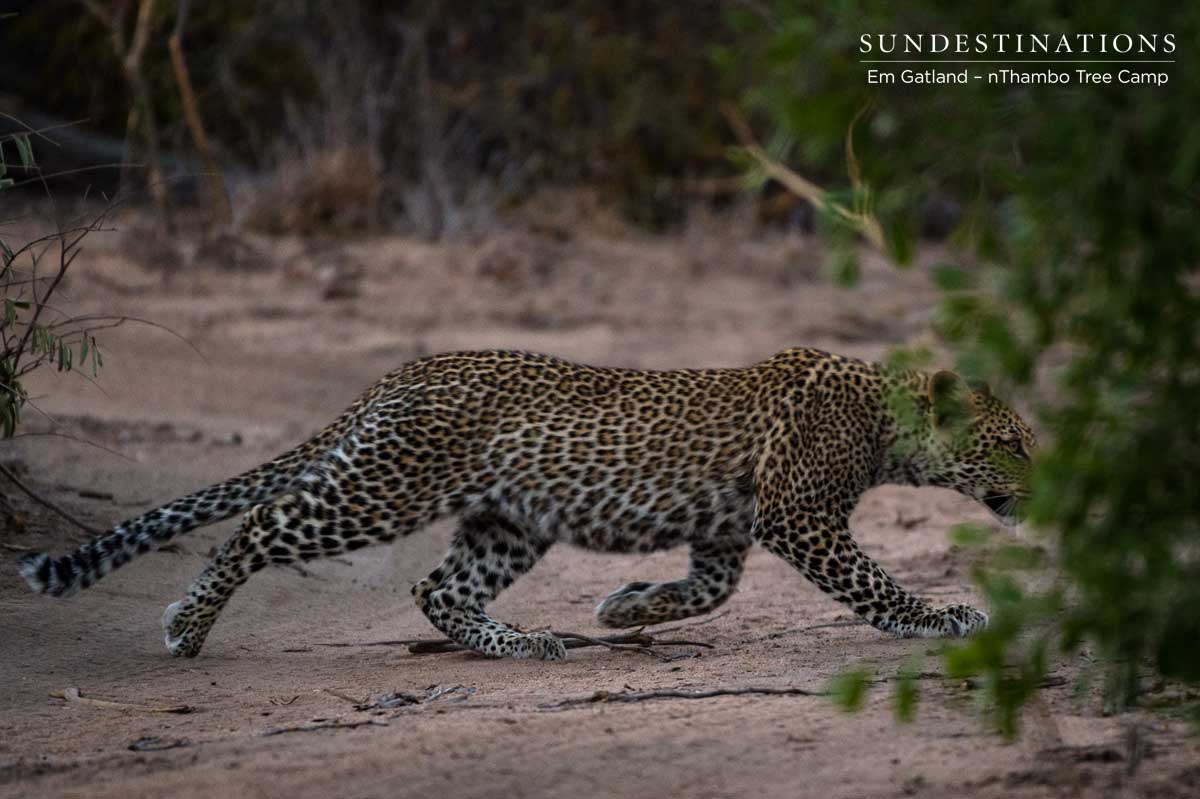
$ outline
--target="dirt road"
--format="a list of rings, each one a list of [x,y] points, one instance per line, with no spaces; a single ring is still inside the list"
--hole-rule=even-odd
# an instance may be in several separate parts
[[[844,715],[825,696],[740,696],[555,705],[604,692],[798,687],[817,692],[848,666],[867,666],[884,682],[912,657],[936,652],[936,643],[889,638],[861,625],[771,555],[755,550],[740,591],[718,616],[682,633],[715,648],[681,648],[673,660],[593,648],[573,651],[564,663],[493,661],[465,653],[419,656],[375,641],[435,636],[408,596],[410,587],[437,563],[449,533],[442,525],[397,545],[291,570],[264,571],[238,593],[196,660],[172,660],[162,645],[159,620],[233,522],[193,533],[171,551],[151,553],[78,597],[62,602],[32,595],[17,580],[14,561],[25,549],[67,550],[86,535],[18,498],[29,523],[0,537],[0,797],[365,797],[752,796],[887,797],[1200,796],[1200,748],[1181,722],[1143,712],[1103,717],[1094,693],[1072,691],[1082,663],[1060,666],[1018,744],[1005,744],[981,723],[974,689],[939,678],[937,657],[926,657],[917,722],[896,727],[888,685],[876,685],[859,715]],[[798,343],[868,357],[924,336],[935,295],[923,269],[902,273],[868,259],[856,290],[833,288],[813,266],[820,256],[801,240],[744,241],[693,233],[662,239],[557,239],[513,233],[479,242],[433,246],[395,238],[338,246],[276,241],[270,271],[226,271],[203,263],[170,275],[129,262],[121,238],[96,242],[67,289],[76,308],[126,313],[163,322],[196,344],[206,361],[163,331],[129,325],[104,334],[103,390],[76,377],[45,376],[36,383],[39,405],[65,429],[121,454],[51,438],[25,438],[6,446],[2,457],[45,495],[101,527],[267,459],[325,424],[381,373],[419,354],[460,348],[513,347],[541,350],[595,363],[663,367],[746,364]],[[853,519],[857,537],[901,582],[942,603],[974,600],[963,555],[950,549],[945,533],[957,521],[988,518],[985,510],[947,491],[883,488],[869,493]],[[591,610],[607,593],[628,580],[674,579],[686,569],[683,551],[644,557],[602,556],[558,547],[492,606],[497,617],[519,624],[600,634]],[[355,709],[392,692],[410,693],[413,704],[385,709]],[[71,688],[106,705],[52,698]],[[47,428],[31,413],[29,429]]]

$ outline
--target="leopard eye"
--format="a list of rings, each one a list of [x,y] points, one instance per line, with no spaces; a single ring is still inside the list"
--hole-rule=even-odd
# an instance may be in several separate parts
[[[1013,439],[1004,442],[1007,447],[1012,451],[1015,456],[1022,459],[1029,460],[1029,455],[1025,448],[1022,439]]]

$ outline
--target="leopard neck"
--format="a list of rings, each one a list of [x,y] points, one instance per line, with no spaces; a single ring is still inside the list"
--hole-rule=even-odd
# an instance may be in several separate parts
[[[928,386],[930,378],[927,374],[914,371],[891,371],[879,366],[880,390],[876,398],[880,408],[877,444],[880,459],[873,484],[922,485],[925,468],[921,440],[927,433]]]

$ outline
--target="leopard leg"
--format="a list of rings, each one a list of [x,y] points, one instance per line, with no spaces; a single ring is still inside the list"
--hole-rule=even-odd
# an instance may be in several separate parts
[[[255,507],[244,516],[238,531],[223,544],[215,556],[191,584],[185,597],[167,606],[163,617],[164,641],[172,655],[192,657],[197,655],[217,618],[234,593],[254,573],[269,565],[282,565],[336,555],[374,544],[388,542],[398,535],[408,535],[426,521],[411,513],[396,517],[382,525],[374,514],[361,511],[339,516],[337,511],[323,504],[319,494],[299,491]]]
[[[407,535],[456,509],[463,465],[461,452],[447,451],[444,440],[428,433],[428,421],[413,417],[398,400],[359,419],[355,428],[296,479],[286,494],[251,509],[243,518],[241,526],[188,588],[187,596],[167,607],[163,620],[166,646],[174,655],[195,656],[231,595],[255,572],[271,564],[280,565],[335,555]]]
[[[866,440],[815,439],[798,435],[796,431],[814,427],[821,430],[837,430],[846,420],[836,417],[823,424],[820,416],[799,417],[793,407],[769,434],[755,472],[757,499],[752,534],[766,549],[784,559],[824,591],[878,629],[904,636],[939,637],[962,637],[987,627],[987,614],[963,604],[937,608],[901,587],[882,567],[861,550],[850,534],[849,519],[860,493],[871,484],[867,469],[874,456]]]
[[[380,481],[378,455],[366,455],[370,439],[360,432],[352,436],[297,480],[291,491],[268,503],[257,505],[244,515],[238,531],[226,541],[209,564],[191,584],[184,598],[168,606],[162,619],[166,646],[173,655],[190,657],[198,654],[216,619],[235,591],[254,573],[269,565],[281,565],[339,554],[410,534],[450,509],[430,491],[419,495],[405,489],[408,477],[394,472],[387,476],[391,485],[386,493],[365,488]]]
[[[640,626],[681,619],[703,614],[713,610],[725,602],[735,590],[741,576],[751,541],[747,540],[725,539],[693,544],[687,579],[663,583],[632,582],[611,593],[596,609],[597,619],[605,626],[619,628]]]
[[[904,589],[873,560],[860,549],[844,523],[836,524],[821,514],[809,514],[787,525],[765,521],[770,515],[762,517],[756,525],[756,536],[766,549],[786,560],[826,593],[831,595],[878,629],[907,637],[964,637],[987,627],[988,615],[967,605],[951,605],[937,609]]]
[[[565,658],[566,650],[561,640],[547,632],[527,633],[492,619],[484,611],[485,605],[537,562],[553,542],[527,534],[525,530],[497,515],[485,512],[464,518],[442,563],[425,579],[413,587],[417,605],[433,624],[455,642],[487,656],[559,660]]]

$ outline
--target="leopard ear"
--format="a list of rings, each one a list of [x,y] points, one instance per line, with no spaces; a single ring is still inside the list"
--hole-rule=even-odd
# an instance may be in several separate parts
[[[932,375],[929,381],[928,394],[933,415],[934,425],[939,428],[957,427],[969,419],[971,411],[969,401],[970,388],[962,378],[953,372],[943,370]]]
[[[941,370],[932,375],[929,380],[928,387],[929,400],[935,404],[961,395],[967,387],[964,380],[954,372],[946,370]]]
[[[985,381],[979,380],[969,380],[968,384],[973,392],[985,398],[992,398],[992,393],[990,387]]]

